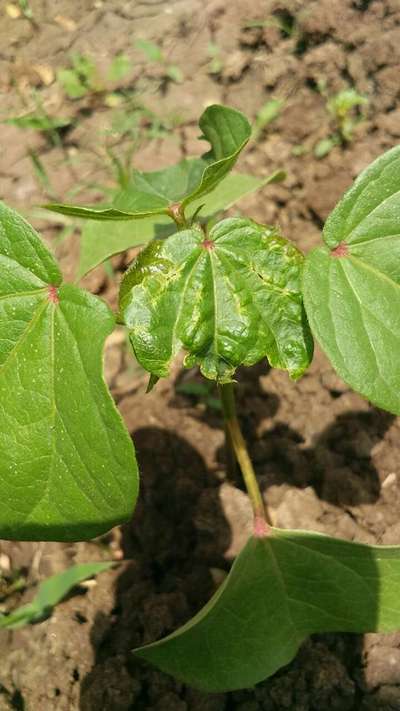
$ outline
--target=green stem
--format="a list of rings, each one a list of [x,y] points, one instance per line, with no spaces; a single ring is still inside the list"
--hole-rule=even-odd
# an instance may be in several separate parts
[[[224,423],[225,438],[226,460],[226,465],[227,473],[228,477],[232,480],[236,480],[237,476],[238,469],[236,456],[235,451],[231,437],[230,432],[226,423]]]
[[[220,394],[223,411],[226,430],[229,434],[230,440],[234,450],[236,458],[240,467],[248,494],[251,501],[254,514],[256,532],[264,536],[268,528],[267,523],[269,524],[262,496],[258,484],[255,473],[239,423],[236,412],[234,388],[233,383],[220,385]]]

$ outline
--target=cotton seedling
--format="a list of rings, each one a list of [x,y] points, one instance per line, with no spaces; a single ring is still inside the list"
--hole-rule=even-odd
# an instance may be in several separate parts
[[[209,106],[200,118],[200,128],[211,149],[206,154],[151,173],[133,172],[129,182],[109,206],[95,207],[53,204],[50,209],[89,220],[90,229],[81,258],[80,275],[126,248],[146,244],[121,279],[118,314],[113,314],[102,301],[72,284],[64,284],[58,265],[32,228],[11,209],[2,204],[0,215],[0,403],[0,537],[24,540],[79,540],[94,537],[132,516],[138,488],[138,474],[133,444],[103,381],[101,356],[105,339],[119,321],[126,326],[136,359],[149,374],[149,388],[168,375],[177,353],[184,351],[184,368],[197,366],[203,377],[218,384],[227,438],[236,457],[253,508],[253,532],[216,594],[195,617],[168,637],[135,650],[135,654],[186,683],[211,692],[252,686],[290,661],[307,635],[319,632],[383,632],[400,629],[400,547],[363,545],[308,532],[274,528],[240,426],[235,407],[235,375],[237,368],[267,360],[271,367],[285,370],[295,383],[311,364],[314,334],[340,376],[355,390],[387,411],[400,415],[400,146],[384,154],[363,172],[329,216],[323,232],[323,244],[306,256],[276,228],[245,217],[218,218],[219,212],[283,174],[260,178],[231,171],[251,136],[251,125],[239,111],[221,106]]]

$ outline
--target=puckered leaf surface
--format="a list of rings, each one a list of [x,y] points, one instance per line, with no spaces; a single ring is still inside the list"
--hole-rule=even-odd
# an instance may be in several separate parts
[[[168,206],[182,201],[184,207],[195,200],[201,198],[210,192],[221,182],[234,166],[241,151],[247,143],[251,135],[251,127],[245,116],[234,109],[224,106],[214,105],[207,108],[200,118],[199,124],[202,131],[202,136],[211,144],[211,150],[200,158],[186,159],[175,165],[159,171],[145,173],[134,171],[129,185],[108,208],[87,207],[55,203],[46,206],[49,210],[76,217],[98,220],[124,220],[141,219],[155,215],[167,214]]]
[[[288,370],[292,377],[299,377],[309,364],[312,354],[312,341],[305,318],[300,290],[300,280],[303,257],[295,247],[277,234],[273,229],[242,218],[231,218],[218,223],[207,235],[198,227],[178,232],[165,240],[152,242],[140,255],[127,272],[121,285],[120,300],[121,315],[131,332],[131,341],[137,358],[145,369],[159,377],[168,375],[171,362],[182,347],[187,352],[184,364],[188,367],[198,364],[205,377],[228,383],[238,365],[252,365],[266,356],[272,366]]]
[[[360,633],[365,632],[386,632],[400,628],[400,547],[363,545],[335,539],[313,533],[273,529],[268,538],[251,538],[236,560],[227,578],[207,605],[185,625],[164,639],[136,650],[136,654],[187,684],[209,692],[218,692],[250,687],[269,676],[292,660],[303,640],[310,634],[331,631]]]
[[[400,147],[396,147],[380,157],[361,174],[328,218],[323,235],[326,246],[315,250],[307,256],[303,285],[305,305],[312,330],[340,376],[353,388],[377,405],[396,414],[400,414],[400,362],[398,355],[400,348]]]
[[[102,354],[105,338],[113,330],[115,318],[104,303],[86,292],[69,285],[63,285],[57,264],[33,230],[18,214],[0,202],[0,538],[15,538],[21,540],[77,540],[96,536],[129,517],[135,502],[137,491],[137,469],[133,446],[103,379],[102,370]]]

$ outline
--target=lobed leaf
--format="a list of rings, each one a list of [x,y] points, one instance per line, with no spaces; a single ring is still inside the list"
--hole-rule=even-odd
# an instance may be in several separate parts
[[[300,279],[303,257],[299,251],[270,228],[242,218],[229,218],[212,227],[207,237],[199,226],[176,233],[165,240],[151,243],[139,256],[125,275],[121,285],[120,298],[121,315],[130,331],[131,342],[138,360],[146,370],[158,377],[167,376],[173,359],[182,347],[186,352],[185,364],[188,368],[198,363],[204,376],[228,383],[239,365],[252,365],[266,356],[272,366],[288,370],[292,377],[299,377],[307,367],[312,356],[312,341],[305,318],[300,290]]]
[[[37,594],[31,602],[20,607],[9,614],[5,615],[0,615],[0,628],[14,629],[46,619],[51,613],[53,608],[77,585],[88,578],[98,574],[110,568],[114,563],[107,561],[105,562],[97,562],[74,565],[62,572],[52,576],[40,583]]]
[[[34,231],[17,213],[0,202],[0,537],[22,540],[78,540],[98,535],[130,517],[137,494],[137,466],[131,441],[103,379],[101,356],[106,336],[114,329],[115,319],[107,306],[97,298],[71,285],[63,284],[58,266]]]
[[[194,618],[166,638],[135,650],[135,654],[187,684],[209,692],[219,692],[250,687],[268,677],[292,660],[301,644],[310,634],[326,632],[386,632],[398,629],[400,625],[400,546],[369,546],[335,539],[314,533],[273,529],[266,538],[251,538],[236,560],[227,578],[210,601]]]
[[[397,356],[400,346],[400,146],[382,155],[361,174],[330,215],[324,229],[323,236],[326,246],[317,248],[307,256],[303,282],[303,290],[306,309],[312,331],[341,377],[353,388],[375,404],[396,414],[400,414],[400,363]]]

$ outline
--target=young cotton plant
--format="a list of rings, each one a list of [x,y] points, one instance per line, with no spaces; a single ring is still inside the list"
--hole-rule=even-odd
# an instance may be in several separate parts
[[[400,147],[388,152],[364,171],[327,220],[323,245],[306,257],[274,228],[238,216],[218,221],[208,218],[269,181],[230,172],[252,133],[245,116],[227,107],[211,106],[202,115],[199,126],[212,148],[204,157],[181,161],[178,165],[152,173],[133,172],[130,184],[106,207],[52,206],[52,210],[93,220],[84,236],[80,273],[127,247],[150,241],[122,278],[118,319],[127,326],[135,356],[150,375],[150,386],[169,374],[172,359],[183,349],[187,368],[197,365],[205,377],[218,382],[227,434],[241,470],[254,512],[254,531],[217,593],[193,619],[164,639],[134,651],[137,655],[189,684],[211,692],[252,686],[288,663],[310,633],[334,631],[357,632],[394,630],[400,627],[400,547],[368,546],[307,532],[280,530],[271,525],[235,411],[234,378],[237,367],[267,359],[271,366],[286,370],[293,379],[300,377],[310,363],[314,346],[310,326],[341,376],[358,391],[382,407],[400,415],[398,344],[400,339]],[[73,540],[94,536],[130,515],[138,488],[133,447],[102,380],[100,355],[104,339],[116,320],[102,302],[72,285],[62,285],[58,267],[31,228],[10,209],[3,207],[0,216],[0,384],[2,391],[0,414],[0,535],[4,537]]]

